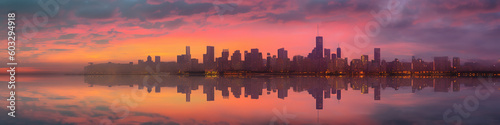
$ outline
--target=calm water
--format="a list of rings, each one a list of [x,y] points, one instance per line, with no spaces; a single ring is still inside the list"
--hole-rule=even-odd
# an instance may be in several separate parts
[[[7,116],[6,100],[0,110],[5,114],[0,116],[1,124],[109,124],[256,124],[389,124],[447,124],[446,120],[451,121],[461,120],[463,124],[500,124],[500,90],[498,78],[420,78],[398,77],[254,77],[250,78],[236,77],[205,77],[117,75],[118,76],[29,76],[19,77],[16,87],[17,101],[16,105],[17,117],[13,118]],[[6,99],[9,91],[6,86],[0,88],[1,98]],[[454,105],[459,107],[462,111],[454,109]],[[4,85],[8,78],[2,78]]]

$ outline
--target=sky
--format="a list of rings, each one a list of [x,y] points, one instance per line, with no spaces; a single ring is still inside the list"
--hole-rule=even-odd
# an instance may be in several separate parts
[[[5,0],[0,2],[0,13],[16,12],[16,33],[17,37],[16,54],[21,72],[81,72],[88,62],[101,63],[111,62],[120,63],[136,62],[140,59],[145,60],[148,55],[161,57],[161,61],[176,61],[176,55],[184,54],[186,46],[190,46],[192,57],[202,60],[202,56],[206,51],[206,46],[215,46],[216,57],[220,57],[222,49],[229,49],[231,54],[236,50],[243,51],[258,47],[261,52],[276,55],[279,48],[286,48],[290,59],[295,55],[306,56],[314,48],[316,35],[324,36],[324,47],[333,51],[340,46],[343,51],[342,56],[351,59],[360,58],[361,55],[369,55],[369,60],[373,59],[373,48],[381,48],[382,59],[391,61],[397,58],[402,61],[410,61],[412,56],[431,62],[435,56],[461,57],[462,62],[473,61],[500,62],[500,2],[495,0],[315,0],[149,0],[93,0],[49,2]],[[7,63],[7,49],[1,49],[0,63]],[[7,29],[7,15],[0,17],[1,29]],[[7,30],[1,30],[0,34],[7,34]],[[0,35],[1,39],[7,39],[6,35]],[[0,44],[2,48],[8,48],[6,44]]]

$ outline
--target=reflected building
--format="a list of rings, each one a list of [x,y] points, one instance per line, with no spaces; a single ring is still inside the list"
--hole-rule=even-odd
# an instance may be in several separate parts
[[[155,88],[155,93],[160,93],[161,91],[161,90],[160,86],[156,85]]]
[[[462,85],[466,87],[477,87],[482,84],[478,79],[468,78],[448,78],[421,76],[409,77],[333,77],[328,78],[314,77],[291,77],[287,78],[277,77],[247,78],[219,77],[214,78],[196,77],[160,76],[161,82],[157,82],[154,78],[146,78],[149,76],[129,75],[125,76],[117,75],[85,75],[84,82],[89,84],[89,87],[102,87],[125,86],[132,87],[137,83],[138,89],[150,93],[154,90],[155,93],[161,93],[161,87],[177,87],[177,93],[185,94],[185,101],[190,103],[193,90],[198,90],[199,85],[203,87],[203,94],[206,94],[206,101],[214,101],[217,91],[221,92],[221,96],[227,100],[231,94],[236,98],[240,98],[243,93],[245,98],[258,99],[262,96],[263,90],[267,90],[268,94],[275,93],[278,99],[287,99],[289,93],[288,90],[292,88],[292,92],[297,93],[305,91],[313,97],[315,101],[315,108],[319,110],[324,108],[324,101],[329,99],[336,100],[331,98],[331,94],[335,94],[339,102],[342,97],[342,89],[347,90],[349,89],[359,91],[363,94],[370,94],[369,88],[373,88],[373,100],[381,100],[381,90],[390,88],[396,91],[402,88],[411,88],[411,92],[414,93],[427,88],[436,92],[451,92],[450,89],[454,92],[460,91]],[[496,80],[492,82],[498,82],[498,78]],[[145,86],[147,90],[143,90]],[[244,93],[241,92],[244,88]]]
[[[374,100],[380,100],[381,98],[381,88],[380,83],[374,83],[374,87],[373,85],[374,91]]]

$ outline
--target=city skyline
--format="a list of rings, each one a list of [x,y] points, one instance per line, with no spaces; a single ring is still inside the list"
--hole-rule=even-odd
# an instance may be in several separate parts
[[[391,125],[396,124],[500,124],[500,85],[500,0],[25,0],[0,0],[0,12],[5,12],[0,18],[0,37],[5,43],[0,45],[0,60],[5,86],[0,88],[5,104],[0,111],[5,112],[0,124],[93,124],[110,125],[117,124],[164,125],[246,124],[250,125],[301,124]]]
[[[190,45],[185,47],[185,53],[177,56],[177,61],[161,62],[160,56],[155,56],[155,61],[149,54],[146,61],[139,59],[137,63],[131,62],[127,64],[112,63],[112,62],[96,64],[89,62],[89,65],[85,66],[83,74],[148,74],[164,72],[179,74],[201,72],[205,75],[226,74],[230,74],[263,73],[281,73],[306,74],[315,73],[341,75],[444,75],[467,76],[486,75],[476,73],[494,73],[491,75],[498,76],[500,73],[500,62],[493,64],[486,64],[478,62],[462,62],[460,57],[434,56],[434,60],[428,61],[418,57],[412,56],[410,61],[401,61],[395,57],[393,61],[389,60],[381,59],[382,52],[380,48],[374,48],[371,61],[369,55],[361,55],[360,58],[348,59],[348,57],[342,58],[342,48],[338,45],[336,53],[331,53],[331,50],[323,47],[323,36],[315,36],[315,46],[307,56],[295,55],[290,58],[286,49],[282,48],[277,49],[277,56],[269,53],[260,52],[258,48],[253,48],[249,51],[245,49],[243,55],[239,50],[235,50],[230,57],[230,49],[223,49],[220,57],[215,57],[215,46],[207,46],[206,51],[202,59],[192,58],[191,49]],[[145,71],[148,67],[156,69],[153,71]]]
[[[461,57],[462,61],[477,61],[498,62],[500,53],[497,49],[500,30],[498,24],[500,7],[497,1],[464,1],[456,2],[427,0],[421,1],[400,1],[401,10],[389,11],[394,13],[388,25],[381,25],[379,34],[370,38],[371,43],[365,46],[356,46],[355,39],[359,28],[362,32],[366,32],[366,25],[378,20],[378,16],[373,16],[372,12],[378,13],[387,9],[388,1],[340,1],[330,0],[296,1],[292,0],[278,1],[186,1],[182,0],[164,1],[140,0],[136,1],[72,1],[60,6],[60,12],[49,17],[45,25],[35,25],[32,18],[37,11],[43,11],[36,1],[17,2],[13,1],[3,1],[0,8],[6,12],[16,9],[18,17],[25,17],[38,31],[31,34],[19,35],[17,58],[21,67],[18,72],[66,72],[81,71],[81,66],[85,66],[87,62],[116,62],[123,63],[150,55],[160,55],[164,61],[175,61],[177,53],[184,51],[183,46],[190,45],[193,57],[201,60],[205,46],[216,46],[215,55],[219,57],[223,47],[231,50],[249,50],[256,47],[265,52],[271,52],[274,56],[276,48],[285,48],[289,50],[288,55],[304,55],[310,52],[315,40],[310,37],[318,34],[324,36],[324,48],[330,48],[333,54],[339,43],[347,51],[347,46],[355,46],[361,51],[344,55],[350,59],[373,52],[371,48],[385,48],[381,59],[397,58],[403,61],[411,61],[410,56],[417,56],[429,61],[435,56]],[[19,29],[23,31],[26,21],[20,20]],[[220,10],[225,5],[229,6],[233,10]],[[2,62],[6,62],[5,55],[1,55]]]

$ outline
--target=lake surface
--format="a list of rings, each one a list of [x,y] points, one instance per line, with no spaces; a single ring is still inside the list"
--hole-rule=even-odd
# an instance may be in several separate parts
[[[4,114],[0,116],[1,124],[172,124],[285,124],[378,124],[382,125],[393,124],[447,124],[459,121],[463,124],[500,124],[500,78],[477,77],[457,78],[435,77],[420,78],[400,77],[302,77],[295,76],[285,77],[276,76],[270,77],[265,76],[243,77],[206,77],[155,75],[99,75],[91,76],[69,75],[63,76],[21,76],[17,78],[16,93],[18,101],[16,103],[16,118],[7,117],[7,100],[9,91],[6,86],[8,77],[0,77],[5,86],[0,88],[1,97],[5,102],[0,110]]]

